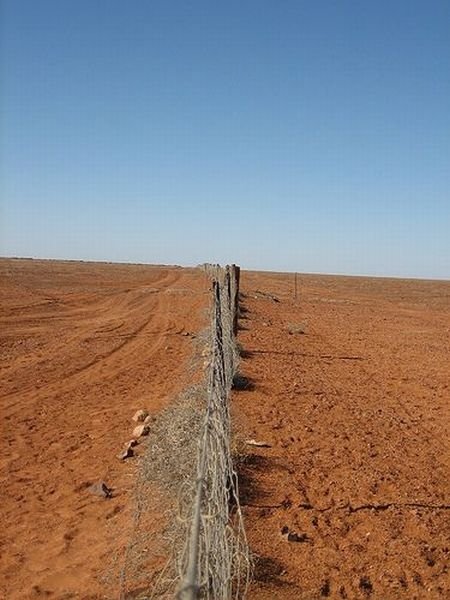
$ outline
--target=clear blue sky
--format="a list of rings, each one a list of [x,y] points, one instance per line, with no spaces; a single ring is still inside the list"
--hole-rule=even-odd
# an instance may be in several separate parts
[[[3,0],[1,18],[1,196],[0,255],[193,264],[205,261],[236,262],[248,267],[281,270],[450,278],[450,4],[449,0],[293,1],[47,0]]]

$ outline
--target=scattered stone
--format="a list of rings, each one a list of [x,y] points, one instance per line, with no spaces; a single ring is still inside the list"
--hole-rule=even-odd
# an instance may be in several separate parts
[[[146,418],[148,415],[148,411],[144,409],[143,409],[136,411],[132,418],[133,421],[136,422],[143,422]]]
[[[105,498],[111,498],[112,496],[112,489],[107,486],[104,481],[99,481],[89,486],[88,490],[91,494]]]
[[[258,447],[264,447],[269,448],[272,446],[267,442],[263,441],[259,441],[252,439],[248,439],[250,440],[245,440],[245,444]]]
[[[287,328],[289,334],[292,335],[298,334],[299,335],[305,335],[307,332],[307,324],[305,323],[297,323],[299,324],[290,323]]]
[[[149,431],[149,429],[148,425],[142,424],[143,425],[139,425],[134,429],[132,434],[133,438],[137,439],[143,436],[144,436],[148,435]]]
[[[147,415],[143,422],[143,425],[147,426],[152,422],[155,420],[153,416],[149,415]]]
[[[124,449],[118,456],[119,460],[124,460],[128,458],[133,457],[134,455],[133,447],[135,440],[131,441],[127,443]]]
[[[281,534],[285,537],[288,542],[294,542],[301,543],[308,542],[310,539],[306,533],[300,534],[291,531],[288,526],[283,526],[281,530]]]

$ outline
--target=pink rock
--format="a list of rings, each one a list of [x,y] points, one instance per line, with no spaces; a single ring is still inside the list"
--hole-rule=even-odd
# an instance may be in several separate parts
[[[91,485],[88,489],[88,490],[91,494],[99,496],[105,498],[111,498],[112,496],[112,491],[102,480]]]
[[[119,460],[124,460],[133,456],[134,452],[132,446],[135,445],[131,442],[128,442],[125,447],[123,451],[118,455]]]
[[[135,422],[143,422],[148,415],[148,411],[144,410],[146,409],[142,409],[137,411],[136,412],[131,419]]]
[[[149,431],[149,429],[148,425],[142,424],[143,425],[138,425],[133,431],[132,436],[135,438],[139,438],[139,437],[148,435]]]

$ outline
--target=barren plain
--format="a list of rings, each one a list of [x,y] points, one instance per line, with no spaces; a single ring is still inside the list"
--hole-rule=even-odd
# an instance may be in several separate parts
[[[202,271],[176,268],[94,263],[1,259],[0,264],[1,290],[0,328],[1,372],[1,522],[0,597],[10,600],[34,598],[116,598],[128,591],[123,589],[123,569],[129,542],[133,535],[136,507],[133,495],[141,447],[135,448],[135,456],[122,462],[117,457],[136,425],[131,419],[136,410],[145,408],[154,416],[163,408],[190,382],[188,366],[192,353],[193,333],[203,326],[209,295]],[[112,490],[112,497],[107,499],[91,494],[89,486],[102,481]],[[153,526],[158,530],[163,527],[165,507],[154,503]],[[150,557],[149,568],[156,570],[163,559],[154,546],[146,549]]]
[[[270,447],[252,447],[240,468],[240,484],[247,533],[252,550],[256,553],[255,578],[248,598],[312,600],[323,598],[384,600],[434,598],[450,598],[450,463],[449,440],[450,414],[450,282],[322,276],[298,276],[298,300],[294,300],[294,275],[243,273],[244,310],[239,338],[243,351],[242,372],[249,380],[249,389],[234,393],[233,406],[245,438],[267,443]]]
[[[233,392],[232,409],[236,430],[240,492],[248,538],[254,558],[254,574],[248,598],[316,600],[323,598],[377,600],[449,598],[450,502],[449,404],[450,282],[300,275],[295,299],[293,274],[241,272],[242,305],[239,338],[243,386]],[[206,325],[210,291],[201,270],[154,266],[0,259],[1,442],[1,521],[0,593],[4,599],[105,599],[137,597],[146,588],[123,579],[123,567],[136,521],[133,491],[145,442],[136,447],[134,457],[121,462],[116,456],[132,434],[132,413],[144,407],[155,417],[192,381],[191,362],[200,351],[195,337]],[[149,495],[145,525],[149,530],[146,569],[141,575],[150,585],[167,561],[167,548],[159,540],[166,526],[167,512],[156,485]],[[111,499],[91,494],[90,485],[103,481],[112,489]],[[252,439],[263,447],[244,443]]]

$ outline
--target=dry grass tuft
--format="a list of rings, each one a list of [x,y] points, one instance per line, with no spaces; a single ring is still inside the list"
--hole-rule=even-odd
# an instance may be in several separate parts
[[[181,484],[185,481],[195,479],[196,461],[201,428],[203,422],[206,398],[206,391],[204,383],[190,387],[182,393],[176,401],[159,415],[150,432],[147,450],[142,463],[142,475],[144,479],[158,483],[167,490],[177,495]]]
[[[125,555],[124,563],[121,570],[121,598],[127,599],[143,600],[173,598],[177,582],[177,566],[175,557],[180,554],[180,547],[184,545],[184,525],[179,518],[172,518],[179,512],[180,488],[189,501],[193,495],[192,483],[196,477],[198,442],[204,418],[206,395],[205,383],[191,386],[181,393],[176,400],[156,417],[146,442],[146,449],[141,462],[133,499],[134,511],[134,528]],[[158,540],[152,539],[153,546],[156,541],[162,553],[169,557],[165,567],[149,579],[146,548],[151,544],[145,523],[152,505],[155,501],[164,506],[167,517],[165,529],[158,535]]]

